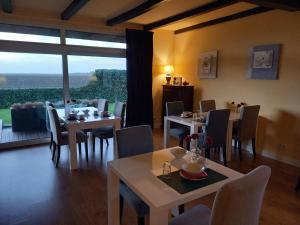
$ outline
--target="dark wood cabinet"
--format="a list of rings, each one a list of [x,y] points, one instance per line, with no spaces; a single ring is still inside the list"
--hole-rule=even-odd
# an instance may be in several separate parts
[[[162,107],[162,126],[163,128],[164,117],[166,114],[166,102],[175,101],[183,101],[184,105],[184,111],[193,111],[193,102],[194,90],[194,86],[177,86],[167,85],[163,85]]]

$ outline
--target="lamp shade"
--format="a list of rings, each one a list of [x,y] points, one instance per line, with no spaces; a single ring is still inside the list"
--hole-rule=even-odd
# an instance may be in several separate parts
[[[169,75],[173,73],[174,71],[174,69],[172,65],[168,65],[164,66],[164,72]]]

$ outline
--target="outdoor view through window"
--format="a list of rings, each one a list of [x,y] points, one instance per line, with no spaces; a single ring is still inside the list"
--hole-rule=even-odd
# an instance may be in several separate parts
[[[43,54],[8,52],[2,52],[0,47],[0,118],[6,126],[11,124],[11,107],[24,107],[23,103],[38,104],[43,104],[47,101],[51,101],[58,107],[63,107],[63,94],[62,55]],[[94,103],[96,99],[105,98],[111,103],[109,109],[112,110],[115,100],[126,101],[127,97],[126,84],[126,58],[121,58],[88,56],[68,55],[69,87],[70,97],[76,100],[76,104],[90,104]],[[24,35],[23,38],[30,42],[38,42],[55,43],[51,37],[40,38],[40,37]],[[0,31],[0,39],[6,40],[12,37]],[[116,43],[119,48],[126,48],[126,44]],[[17,38],[23,39],[21,34],[13,40]],[[114,43],[109,43],[107,47],[111,47]],[[76,44],[76,40],[72,40],[72,44]]]

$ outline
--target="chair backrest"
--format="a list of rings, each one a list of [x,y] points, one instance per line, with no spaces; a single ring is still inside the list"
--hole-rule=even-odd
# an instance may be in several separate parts
[[[209,111],[207,117],[207,125],[205,131],[206,135],[210,137],[211,138],[213,143],[211,147],[216,146],[221,146],[226,144],[227,135],[227,131],[230,113],[230,109],[219,109],[221,110],[217,110]]]
[[[232,181],[226,184],[218,191],[213,205],[212,212],[210,220],[210,225],[259,225],[259,220],[260,212],[266,187],[271,173],[271,169],[266,166],[260,166],[238,180]]]
[[[54,103],[49,102],[51,101],[47,101],[45,102],[46,110],[46,127],[48,131],[51,131],[50,127],[50,123],[48,110],[48,106],[50,106],[54,108],[55,108],[53,104]]]
[[[50,129],[52,133],[53,137],[53,141],[54,140],[56,144],[60,144],[62,136],[61,135],[61,128],[58,115],[56,109],[51,106],[47,106],[47,110],[49,117]]]
[[[153,139],[151,127],[148,125],[142,125],[140,126],[135,126],[122,129],[116,131],[116,140],[118,152],[118,158],[122,158],[141,154],[152,152],[154,148],[153,145]]]
[[[98,109],[99,113],[101,111],[108,111],[108,101],[105,99],[99,99],[98,102]]]
[[[216,105],[215,100],[201,100],[199,104],[200,104],[200,111],[203,112],[208,112],[212,110],[216,110]]]
[[[245,106],[241,108],[240,117],[240,119],[238,125],[238,139],[241,140],[248,140],[254,138],[255,138],[256,135],[257,121],[260,108],[260,106],[259,105],[256,105],[252,106]]]
[[[184,109],[184,105],[182,101],[174,101],[172,102],[166,102],[166,115],[169,116],[179,116],[183,113]]]
[[[126,104],[122,102],[115,102],[114,113],[114,115],[121,118],[121,127],[124,127],[124,120],[126,108]]]

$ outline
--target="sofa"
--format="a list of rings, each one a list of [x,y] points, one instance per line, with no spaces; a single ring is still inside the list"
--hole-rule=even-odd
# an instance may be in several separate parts
[[[14,104],[11,107],[12,132],[16,132],[37,131],[46,131],[46,109],[44,104],[36,102],[36,103]]]

